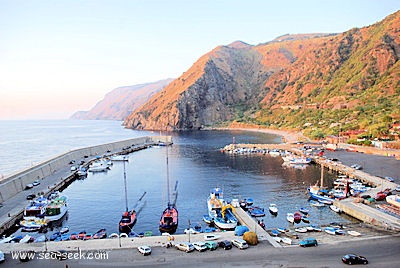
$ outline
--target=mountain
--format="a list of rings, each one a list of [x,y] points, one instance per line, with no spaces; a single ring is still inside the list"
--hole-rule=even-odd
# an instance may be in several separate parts
[[[400,10],[376,24],[361,28],[355,28],[340,34],[319,34],[283,35],[269,42],[254,46],[238,41],[226,46],[219,46],[203,56],[184,73],[125,119],[124,124],[127,128],[142,129],[153,129],[188,130],[227,125],[235,121],[276,128],[302,129],[314,136],[336,133],[340,130],[368,129],[371,134],[384,133],[393,123],[400,122],[400,62]]]
[[[160,91],[174,79],[165,79],[156,82],[122,87],[117,88],[106,94],[104,98],[100,101],[89,111],[78,111],[71,116],[71,119],[101,120],[119,120],[121,121],[148,100],[156,93]]]

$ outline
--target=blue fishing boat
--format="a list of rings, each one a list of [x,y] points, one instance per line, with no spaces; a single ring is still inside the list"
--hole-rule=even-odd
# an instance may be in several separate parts
[[[256,217],[261,217],[265,216],[264,208],[261,208],[257,206],[251,206],[253,207],[249,207],[248,210],[251,216]]]
[[[233,213],[234,209],[232,205],[226,203],[223,197],[223,192],[221,188],[217,187],[212,189],[209,196],[207,200],[207,204],[209,216],[211,217],[217,227],[224,230],[233,230],[237,225],[238,221]]]

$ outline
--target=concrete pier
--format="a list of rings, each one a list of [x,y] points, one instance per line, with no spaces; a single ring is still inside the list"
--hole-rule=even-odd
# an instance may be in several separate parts
[[[96,159],[97,156],[106,156],[119,153],[126,154],[135,151],[140,150],[159,143],[159,142],[172,143],[172,136],[150,136],[130,139],[99,145],[77,149],[65,153],[45,161],[34,166],[11,175],[0,181],[0,202],[3,206],[0,209],[0,235],[17,223],[22,217],[24,209],[27,204],[26,195],[33,193],[40,193],[46,195],[53,191],[64,188],[75,179],[75,172],[71,171],[70,161],[77,163],[84,161],[86,166]],[[25,190],[26,185],[33,182],[35,180],[40,180],[40,185],[29,190]]]
[[[366,223],[387,229],[391,229],[396,231],[400,231],[400,219],[383,212],[373,207],[363,204],[354,202],[354,198],[347,198],[334,203],[337,207],[341,208],[343,212]],[[372,197],[376,196],[377,192],[387,189],[394,189],[398,186],[396,184],[378,177],[369,174],[360,170],[355,169],[342,164],[342,163],[330,160],[323,157],[313,156],[313,162],[317,163],[323,168],[329,169],[345,175],[351,178],[359,180],[375,187],[364,193],[369,195]],[[277,149],[290,151],[298,156],[303,154],[301,147],[304,145],[292,144],[231,144],[226,146],[222,149],[228,152],[238,148],[269,150]]]

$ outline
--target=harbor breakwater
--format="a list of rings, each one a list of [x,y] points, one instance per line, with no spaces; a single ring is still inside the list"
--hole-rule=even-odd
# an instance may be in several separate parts
[[[169,136],[150,136],[144,137],[136,138],[109,143],[72,150],[42,162],[36,165],[6,177],[0,181],[0,204],[24,190],[26,186],[36,180],[40,180],[53,174],[58,170],[68,165],[72,161],[85,161],[86,163],[91,160],[96,156],[121,152],[126,149],[155,144],[159,142],[171,142],[172,138]]]

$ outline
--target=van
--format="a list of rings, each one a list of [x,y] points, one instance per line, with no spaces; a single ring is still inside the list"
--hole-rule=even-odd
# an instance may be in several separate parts
[[[248,248],[248,245],[246,241],[242,239],[238,238],[236,239],[234,239],[231,241],[233,245],[240,249],[244,249]]]

